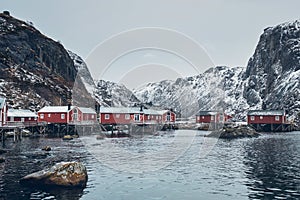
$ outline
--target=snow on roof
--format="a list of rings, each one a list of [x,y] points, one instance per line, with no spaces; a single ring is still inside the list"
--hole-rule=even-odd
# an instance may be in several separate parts
[[[38,117],[37,114],[29,110],[19,109],[8,109],[7,116],[10,117]]]
[[[206,115],[210,116],[215,115],[219,113],[223,113],[222,112],[216,111],[199,111],[199,114],[197,115],[203,115],[208,116]]]
[[[5,98],[4,97],[0,97],[0,108],[1,110],[4,106],[5,102]]]
[[[82,113],[91,114],[96,114],[95,110],[91,108],[83,107],[78,107],[79,109]]]
[[[101,107],[100,109],[100,113],[143,113],[147,115],[162,115],[167,112],[171,112],[168,110],[159,110],[147,109],[143,109],[143,111],[140,110],[140,107]]]
[[[45,107],[44,107],[37,112],[41,113],[39,112],[50,113],[64,113],[68,112],[68,106],[47,106]],[[75,108],[75,106],[71,106],[71,110]]]
[[[101,107],[100,109],[100,113],[143,113],[143,112],[142,110],[141,112],[139,107]]]
[[[248,112],[248,116],[280,116],[285,115],[285,111],[283,110],[251,110],[249,111]]]

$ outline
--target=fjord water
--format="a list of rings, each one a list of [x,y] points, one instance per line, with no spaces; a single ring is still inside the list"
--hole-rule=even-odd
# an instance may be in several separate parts
[[[180,130],[173,132],[167,132],[157,136],[147,136],[135,138],[124,138],[96,140],[94,136],[87,136],[69,141],[63,141],[57,138],[24,139],[20,142],[13,143],[11,139],[6,141],[4,148],[10,151],[4,155],[7,162],[0,164],[0,199],[95,199],[288,199],[300,199],[300,132],[262,134],[260,138],[250,138],[231,140],[217,140],[212,149],[204,154],[203,147],[215,139],[202,137],[208,132],[198,131]],[[96,141],[93,145],[98,148],[103,147],[103,151],[107,151],[104,147],[109,143],[124,149],[124,153],[132,151],[139,154],[164,151],[166,146],[173,144],[174,139],[179,133],[183,140],[187,137],[193,137],[190,146],[183,152],[174,151],[179,157],[166,166],[142,173],[131,173],[130,169],[126,171],[118,170],[118,166],[107,166],[109,157],[105,156],[100,158],[93,153],[89,152],[82,141],[91,139]],[[77,160],[85,164],[88,170],[89,179],[86,189],[62,189],[42,187],[34,188],[20,185],[18,180],[23,176],[60,161],[70,161]],[[43,152],[39,149],[46,145],[51,146],[53,150],[49,152]],[[120,158],[119,166],[127,165],[126,160]],[[122,155],[113,155],[117,158]],[[133,170],[136,166],[130,166]]]

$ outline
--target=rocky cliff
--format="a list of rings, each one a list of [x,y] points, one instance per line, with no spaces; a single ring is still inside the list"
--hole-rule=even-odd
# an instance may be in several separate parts
[[[53,40],[40,33],[33,25],[17,19],[7,14],[0,14],[0,95],[6,96],[10,107],[19,108],[29,108],[34,110],[46,104],[54,104],[52,105],[66,104],[68,94],[72,87],[77,74],[77,70],[73,62],[68,53],[60,43]]]
[[[244,76],[245,90],[244,88],[243,95],[246,100],[247,98],[247,103],[251,108],[276,109],[285,109],[291,116],[296,117],[300,110],[300,76],[300,23],[297,19],[297,21],[285,23],[272,27],[266,28],[260,38],[254,54],[250,59],[246,70]]]
[[[200,75],[186,78],[181,78],[174,81],[164,81],[157,83],[151,83],[144,87],[134,91],[135,95],[144,102],[149,102],[160,105],[163,107],[171,107],[178,111],[185,113],[185,116],[192,116],[193,113],[198,110],[224,109],[228,114],[232,114],[238,119],[245,119],[248,110],[253,109],[285,109],[291,120],[299,118],[300,108],[300,32],[300,21],[295,21],[278,25],[270,28],[266,28],[260,38],[254,54],[250,59],[246,68],[234,67],[235,68],[223,67],[218,67],[212,68]]]

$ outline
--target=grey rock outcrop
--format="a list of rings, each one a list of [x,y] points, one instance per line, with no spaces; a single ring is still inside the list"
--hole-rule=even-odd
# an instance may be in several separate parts
[[[88,177],[86,168],[82,163],[78,162],[60,162],[62,163],[57,163],[57,164],[48,169],[42,170],[28,175],[22,178],[20,181],[22,184],[39,185],[61,186],[68,187],[85,187],[87,182]]]

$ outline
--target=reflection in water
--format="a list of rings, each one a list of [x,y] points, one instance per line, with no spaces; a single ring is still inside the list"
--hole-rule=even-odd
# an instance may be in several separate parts
[[[294,133],[290,133],[286,135],[278,134],[268,135],[263,138],[256,139],[249,145],[245,147],[245,154],[244,163],[248,168],[245,172],[246,176],[249,180],[247,184],[246,184],[250,190],[249,198],[254,199],[273,199],[300,198],[300,143],[299,136]]]
[[[43,169],[61,161],[79,160],[83,158],[84,153],[79,151],[79,147],[83,146],[77,142],[65,143],[60,139],[33,139],[23,138],[23,141],[14,143],[11,139],[6,141],[4,148],[9,150],[5,155],[6,162],[0,165],[0,199],[72,199],[80,199],[83,193],[83,189],[68,189],[50,188],[46,187],[34,188],[20,185],[19,180],[22,177],[30,173]],[[41,148],[47,145],[52,146],[53,150],[54,151],[48,152],[41,151]]]
[[[234,140],[218,140],[213,149],[204,157],[201,151],[208,145],[215,142],[213,138],[202,137],[208,132],[196,131],[192,134],[187,130],[178,130],[183,141],[193,141],[187,150],[180,154],[173,148],[167,148],[174,139],[174,132],[165,133],[159,136],[146,136],[142,138],[122,138],[97,140],[93,136],[94,142],[92,147],[102,152],[103,157],[97,159],[87,151],[87,147],[82,142],[85,138],[63,141],[58,138],[24,139],[20,142],[14,143],[9,139],[4,147],[10,151],[4,155],[7,162],[0,164],[0,199],[62,199],[66,200],[81,199],[85,200],[96,199],[175,199],[206,199],[273,199],[300,199],[300,132],[264,135],[258,138],[249,138]],[[49,166],[61,161],[71,161],[73,160],[82,161],[88,168],[88,181],[87,186],[84,190],[72,189],[31,188],[20,185],[18,181],[21,177]],[[163,168],[157,168],[157,170],[145,173],[134,173],[120,170],[108,165],[111,156],[104,155],[108,144],[117,146],[125,151],[119,151],[113,156],[120,166],[128,164],[126,159],[117,159],[124,152],[134,152],[137,160],[139,155],[149,155],[168,150],[177,155],[175,160]],[[42,146],[50,145],[53,151],[47,152],[41,151]],[[148,164],[156,165],[157,160],[151,159],[154,163],[141,162],[141,166]],[[127,166],[133,168],[137,166]]]

